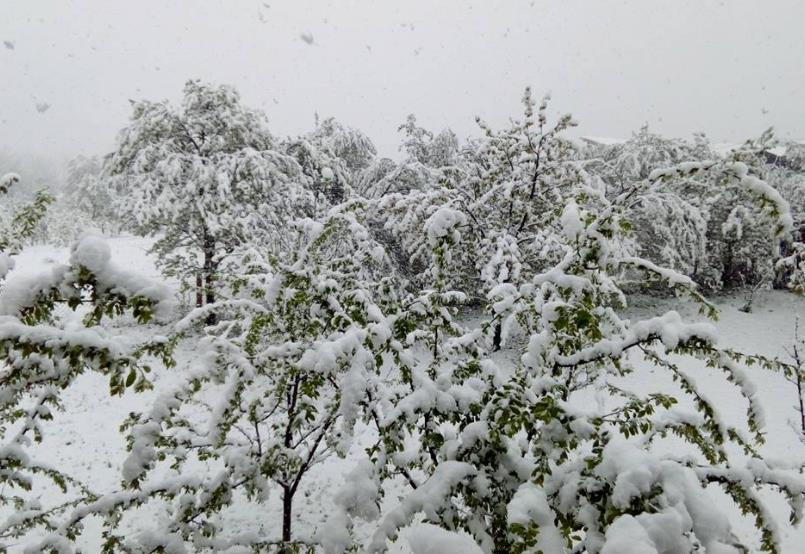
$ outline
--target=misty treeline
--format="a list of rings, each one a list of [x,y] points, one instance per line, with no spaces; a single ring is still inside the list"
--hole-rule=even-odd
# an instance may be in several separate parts
[[[181,103],[137,101],[112,153],[71,163],[53,206],[28,218],[41,224],[25,236],[46,241],[74,238],[69,262],[43,275],[10,276],[0,291],[0,346],[7,365],[0,374],[1,502],[13,511],[0,525],[0,545],[24,544],[30,552],[75,552],[88,518],[100,520],[102,552],[384,552],[411,526],[417,527],[409,546],[416,552],[458,552],[601,553],[779,552],[786,523],[777,496],[788,502],[792,525],[802,519],[805,479],[797,468],[764,457],[764,418],[750,374],[754,371],[802,372],[796,365],[722,348],[711,324],[685,321],[675,310],[633,320],[623,312],[634,293],[673,294],[715,319],[718,310],[703,296],[708,292],[776,286],[801,291],[805,283],[803,238],[805,146],[775,142],[772,132],[720,153],[700,134],[690,141],[663,138],[642,127],[624,142],[610,145],[570,137],[571,116],[548,117],[548,104],[525,90],[522,112],[500,129],[479,120],[480,137],[461,141],[451,130],[427,131],[411,115],[401,125],[401,162],[378,157],[369,137],[329,117],[298,138],[275,137],[263,113],[244,106],[234,88],[189,81]],[[120,490],[95,492],[60,468],[44,467],[29,453],[31,442],[58,428],[59,395],[87,370],[109,375],[110,395],[158,389],[138,412],[120,416],[128,453],[120,463]],[[168,281],[180,283],[179,305],[167,287],[117,268],[106,242],[87,228],[154,237],[152,253]],[[325,524],[311,527],[297,500],[325,481],[313,478],[330,457],[343,457],[351,468],[321,495]],[[690,365],[719,371],[746,417],[730,421],[691,376]],[[650,392],[634,392],[619,379],[646,365],[659,375]],[[725,498],[755,526],[755,536],[737,535]],[[232,513],[249,514],[260,523],[249,529],[226,524]],[[62,324],[65,309],[82,313],[82,326]],[[58,489],[43,503],[38,482],[49,481]],[[23,176],[8,174],[4,193],[25,182]],[[260,517],[277,501],[281,518]],[[173,373],[163,388],[153,368]],[[16,250],[6,250],[2,265],[9,271]],[[119,329],[137,328],[136,342]]]

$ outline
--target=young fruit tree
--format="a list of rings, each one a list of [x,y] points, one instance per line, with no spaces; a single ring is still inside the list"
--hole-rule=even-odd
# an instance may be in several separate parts
[[[161,395],[149,411],[132,415],[126,425],[130,452],[123,466],[124,492],[101,501],[104,510],[122,513],[109,519],[105,548],[131,552],[224,551],[231,548],[252,552],[312,552],[317,538],[296,525],[306,517],[294,503],[312,469],[334,453],[344,455],[349,450],[356,420],[376,379],[377,353],[392,334],[380,301],[392,292],[385,280],[389,265],[382,248],[374,242],[356,214],[359,205],[347,204],[331,211],[322,222],[302,221],[296,231],[297,247],[293,259],[262,258],[254,249],[243,261],[241,276],[230,284],[235,296],[193,311],[176,328],[194,342],[197,354],[183,383]],[[120,523],[132,509],[160,499],[167,517],[150,521],[136,533],[127,533]],[[232,507],[253,506],[255,528],[236,532],[226,526],[222,514]],[[274,490],[281,496],[281,520],[274,522],[267,507]],[[216,324],[193,334],[211,309],[219,315]]]
[[[797,393],[797,400],[795,407],[798,416],[798,420],[794,427],[801,440],[805,441],[805,337],[802,336],[800,329],[800,319],[797,314],[794,325],[794,334],[792,344],[786,350],[790,359],[790,366],[785,373],[785,378],[790,382],[795,385]]]
[[[166,102],[134,101],[130,124],[121,131],[116,151],[105,160],[105,174],[125,196],[125,205],[133,212],[136,232],[157,237],[152,250],[166,275],[178,277],[186,284],[195,283],[196,307],[215,302],[220,265],[227,253],[245,244],[259,242],[276,249],[283,247],[285,225],[296,217],[309,215],[313,205],[311,191],[301,186],[304,177],[296,160],[277,149],[262,113],[243,106],[234,88],[189,81],[185,84],[182,105],[177,108]]]

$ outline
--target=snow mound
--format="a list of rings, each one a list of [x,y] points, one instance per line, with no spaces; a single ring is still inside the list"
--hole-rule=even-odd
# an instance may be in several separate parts
[[[448,531],[436,526],[423,523],[412,528],[406,535],[407,540],[414,554],[482,554],[483,552],[471,538],[466,535]]]

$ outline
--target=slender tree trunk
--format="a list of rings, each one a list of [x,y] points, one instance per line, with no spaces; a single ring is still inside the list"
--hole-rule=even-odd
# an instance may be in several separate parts
[[[203,284],[202,275],[199,271],[196,274],[196,307],[199,308],[203,306]]]
[[[496,323],[494,336],[493,339],[493,351],[497,351],[501,349],[502,341],[502,322],[500,321]]]
[[[283,511],[282,534],[282,539],[285,544],[283,548],[283,552],[290,552],[290,543],[292,539],[292,514],[293,498],[294,492],[290,486],[286,487],[283,487]]]
[[[494,333],[493,342],[493,351],[499,351],[502,346],[502,333],[503,319],[501,318],[496,324]],[[507,277],[502,283],[509,283],[509,279]]]
[[[213,237],[205,232],[204,238],[203,251],[204,257],[203,264],[203,271],[205,290],[205,304],[209,305],[215,302],[215,270],[214,253],[215,241]],[[210,313],[207,317],[206,323],[213,326],[217,321],[217,317],[215,313]]]
[[[805,405],[803,399],[803,378],[802,374],[803,364],[800,356],[799,343],[799,319],[798,315],[795,324],[795,336],[794,340],[793,353],[792,357],[796,367],[796,382],[798,393],[798,398],[800,418],[801,430],[804,438],[805,436]]]
[[[293,497],[296,491],[296,483],[291,474],[284,474],[283,495],[282,501],[283,505],[282,540],[284,544],[281,552],[284,554],[290,554],[291,550],[290,543],[292,539],[292,517]],[[291,389],[286,396],[288,421],[286,425],[283,439],[283,443],[286,448],[291,449],[293,441],[293,422],[296,416],[296,410],[300,384],[301,380],[299,376],[295,376]]]
[[[803,434],[803,437],[805,437],[805,406],[803,400],[803,386],[802,377],[798,366],[797,371],[797,383],[799,407],[799,410],[801,422],[801,430]]]

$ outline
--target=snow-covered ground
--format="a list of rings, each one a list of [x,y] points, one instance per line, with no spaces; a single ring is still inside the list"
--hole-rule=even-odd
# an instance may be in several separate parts
[[[106,378],[92,373],[85,374],[63,394],[65,409],[49,425],[46,440],[35,448],[37,456],[82,480],[97,492],[108,492],[120,487],[120,469],[125,456],[125,441],[117,429],[129,413],[147,410],[156,393],[173,383],[192,355],[193,344],[184,344],[178,349],[178,367],[171,369],[159,368],[153,373],[155,390],[140,394],[128,392],[121,397],[109,397]],[[745,352],[784,357],[784,348],[792,342],[795,313],[805,316],[805,300],[785,292],[770,291],[758,294],[751,314],[738,311],[744,299],[727,297],[716,299],[722,314],[716,325],[723,340],[722,344]],[[767,443],[761,450],[771,457],[793,462],[805,459],[805,446],[798,438],[792,424],[795,417],[796,389],[779,375],[752,368],[750,372],[766,412]],[[303,535],[313,532],[321,525],[330,510],[329,495],[341,487],[344,473],[351,467],[352,459],[343,460],[334,457],[319,467],[296,502],[297,523],[296,531]],[[690,365],[684,368],[701,383],[720,411],[732,422],[740,422],[745,418],[740,396],[710,370]],[[156,278],[159,274],[147,252],[149,241],[131,237],[110,239],[113,260],[122,267]],[[259,512],[249,509],[227,514],[228,526],[233,532],[261,526],[268,531],[280,530],[281,510],[278,491],[269,505]],[[41,271],[52,263],[65,261],[69,255],[67,249],[44,246],[27,248],[17,259],[17,272]],[[657,314],[659,310],[675,309],[689,318],[696,318],[694,307],[683,301],[642,297],[635,299],[631,310],[635,316]],[[627,380],[634,390],[647,389],[656,375],[649,368],[641,368]],[[784,552],[804,552],[805,531],[798,529],[786,534]],[[86,552],[97,552],[98,522],[89,522],[83,542]],[[120,326],[119,333],[146,335],[153,330]],[[782,521],[786,521],[788,511],[781,501],[773,504]],[[738,525],[738,533],[751,533],[753,528],[748,521]],[[355,459],[361,453],[357,444],[350,456]],[[144,512],[142,517],[158,517],[158,512]],[[408,551],[403,540],[396,551]],[[387,502],[395,502],[394,495],[388,495]]]

